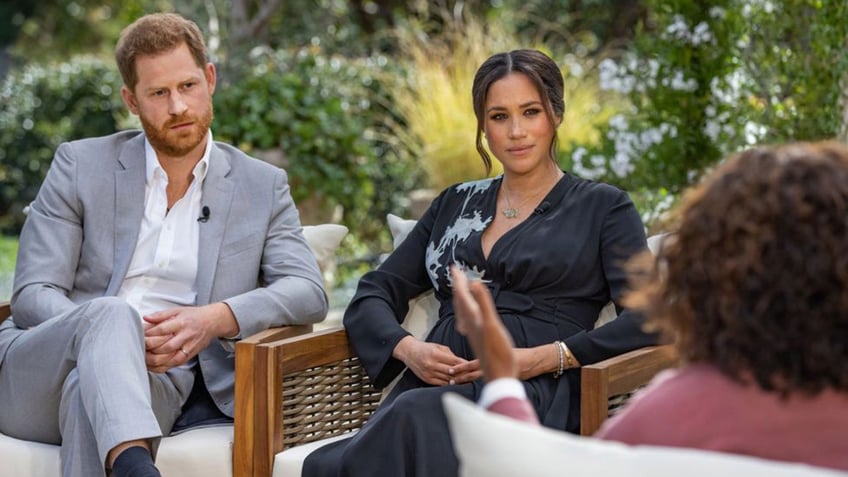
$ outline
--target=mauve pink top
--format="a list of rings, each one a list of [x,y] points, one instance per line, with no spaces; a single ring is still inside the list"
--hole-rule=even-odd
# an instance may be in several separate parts
[[[784,401],[778,393],[767,393],[755,385],[743,385],[730,379],[713,366],[699,364],[661,373],[617,415],[606,422],[595,435],[600,438],[634,444],[686,447],[748,455],[774,460],[806,463],[817,466],[848,470],[848,394],[828,390],[815,396],[793,395]]]

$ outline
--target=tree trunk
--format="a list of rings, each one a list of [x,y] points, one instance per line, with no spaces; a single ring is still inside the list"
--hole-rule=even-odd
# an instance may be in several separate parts
[[[9,72],[11,68],[12,61],[11,60],[11,55],[8,53],[7,48],[3,47],[4,48],[0,48],[0,83],[1,85],[6,76]]]

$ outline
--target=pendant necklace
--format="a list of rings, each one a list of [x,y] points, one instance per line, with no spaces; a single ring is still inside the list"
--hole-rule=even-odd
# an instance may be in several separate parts
[[[545,191],[545,188],[541,189],[541,191],[529,197],[523,201],[515,207],[512,206],[509,196],[510,195],[508,189],[502,181],[502,186],[504,190],[504,196],[507,202],[507,207],[502,210],[504,217],[508,219],[514,219],[518,218],[520,208],[527,204],[531,200],[538,197],[541,192]]]
[[[518,209],[513,207],[509,198],[509,193],[504,194],[508,204],[507,208],[503,209],[502,214],[508,219],[514,219],[518,217]]]

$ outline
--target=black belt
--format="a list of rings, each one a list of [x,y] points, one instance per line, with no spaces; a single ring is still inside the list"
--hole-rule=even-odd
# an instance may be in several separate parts
[[[576,301],[572,299],[534,299],[531,295],[500,289],[500,285],[493,283],[487,283],[495,305],[500,314],[515,314],[553,324],[567,317],[581,321],[586,320],[595,321],[601,309],[597,304],[585,301]],[[440,319],[455,315],[452,302],[447,301],[440,307],[439,314]]]

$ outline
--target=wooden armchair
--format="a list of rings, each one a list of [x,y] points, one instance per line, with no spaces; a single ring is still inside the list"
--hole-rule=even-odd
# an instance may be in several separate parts
[[[248,353],[253,356],[254,378],[253,389],[266,392],[263,396],[253,395],[252,406],[245,406],[237,393],[237,408],[251,408],[253,425],[241,427],[253,435],[239,435],[239,416],[236,417],[235,475],[260,477],[279,476],[273,469],[276,455],[293,447],[317,441],[357,429],[365,423],[380,401],[381,393],[373,388],[354,353],[343,328],[338,327],[294,337],[252,345],[237,343],[237,367],[249,362],[242,357]],[[630,393],[650,380],[658,371],[673,366],[675,359],[670,345],[641,349],[582,368],[581,434],[592,434],[614,408],[620,405]],[[243,440],[250,441],[251,445],[244,445]],[[241,382],[240,368],[236,370]]]

